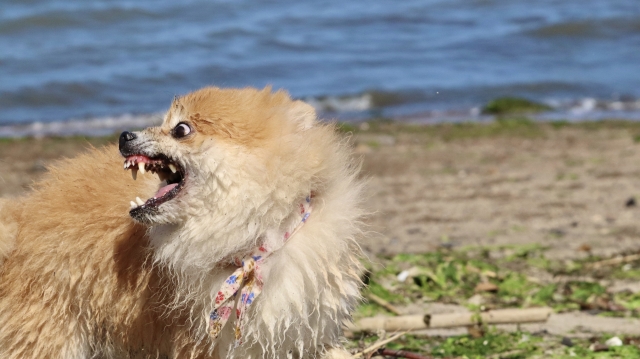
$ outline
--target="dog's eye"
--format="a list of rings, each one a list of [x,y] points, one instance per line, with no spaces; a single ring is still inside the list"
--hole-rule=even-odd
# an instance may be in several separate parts
[[[182,138],[190,134],[191,130],[190,126],[185,123],[180,123],[173,129],[172,134],[174,138]]]

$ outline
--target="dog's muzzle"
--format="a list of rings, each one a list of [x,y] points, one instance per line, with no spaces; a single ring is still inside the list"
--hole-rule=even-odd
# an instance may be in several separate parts
[[[128,131],[123,131],[119,138],[119,149],[122,155],[126,157],[134,154],[135,152],[134,144],[136,139],[138,138],[136,134]]]

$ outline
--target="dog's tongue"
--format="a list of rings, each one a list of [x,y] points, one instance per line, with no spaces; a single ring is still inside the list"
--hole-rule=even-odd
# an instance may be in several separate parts
[[[162,187],[158,190],[154,197],[159,198],[165,195],[166,194],[178,185],[178,183],[173,183],[175,184],[170,184]]]

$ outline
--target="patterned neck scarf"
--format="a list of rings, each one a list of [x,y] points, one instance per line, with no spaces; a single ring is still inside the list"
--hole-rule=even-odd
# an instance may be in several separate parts
[[[311,202],[312,194],[299,205],[300,220],[293,229],[284,233],[281,244],[275,248],[268,248],[265,243],[257,249],[250,255],[242,259],[234,258],[234,264],[238,267],[224,282],[216,296],[214,307],[209,316],[209,334],[214,340],[218,337],[235,308],[236,313],[235,334],[236,345],[241,344],[242,330],[242,320],[244,315],[257,296],[261,293],[264,282],[261,273],[261,265],[268,256],[281,247],[297,232],[308,219],[312,209]],[[240,290],[240,298],[236,303],[236,295]]]

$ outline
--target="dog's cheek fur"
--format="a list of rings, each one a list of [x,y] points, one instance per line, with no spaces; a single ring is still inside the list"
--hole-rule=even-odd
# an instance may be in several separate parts
[[[0,200],[0,267],[5,259],[13,251],[15,244],[15,240],[17,229],[17,219],[15,215],[18,211],[15,207],[15,203],[11,206],[9,200]]]
[[[180,234],[170,230],[169,225],[152,230],[152,243],[165,263],[171,267],[188,273],[191,266],[199,271],[216,266],[225,259],[229,260],[231,255],[249,250],[256,245],[259,238],[266,230],[279,226],[312,190],[321,191],[333,174],[327,164],[333,159],[346,160],[334,152],[339,144],[331,126],[322,126],[306,131],[297,130],[294,122],[279,138],[264,142],[260,149],[249,149],[240,144],[225,139],[212,139],[201,146],[201,151],[185,157],[189,174],[182,196],[164,205],[163,211],[185,213],[185,220],[180,227]],[[171,205],[177,211],[168,211]]]

